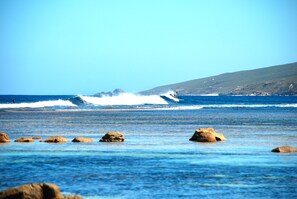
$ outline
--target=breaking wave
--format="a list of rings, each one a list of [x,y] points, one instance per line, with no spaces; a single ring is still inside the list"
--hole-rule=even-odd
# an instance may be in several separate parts
[[[128,93],[124,93],[116,96],[105,96],[99,97],[89,96],[85,96],[81,95],[70,99],[73,103],[78,104],[76,103],[81,103],[98,106],[102,106],[121,105],[165,105],[169,103],[158,95],[148,95],[150,96],[137,95]]]
[[[160,97],[162,97],[164,99],[171,100],[169,101],[176,102],[180,102],[180,98],[179,100],[176,96],[176,92],[169,90],[171,91],[169,91],[166,93],[160,95]]]
[[[63,100],[59,99],[61,100],[42,101],[26,103],[20,103],[4,104],[0,104],[0,108],[5,108],[3,109],[10,108],[14,109],[21,108],[37,108],[54,107],[58,107],[56,106],[63,107],[76,107],[76,105],[71,102],[67,100]]]
[[[296,109],[297,105],[296,101],[288,98],[283,98],[279,100],[275,97],[267,101],[262,98],[242,98],[218,97],[214,98],[208,97],[191,97],[184,96],[176,97],[175,93],[168,92],[160,95],[142,95],[127,93],[123,93],[111,96],[109,95],[104,95],[100,97],[96,96],[87,96],[83,95],[71,96],[19,96],[5,97],[0,98],[0,109],[18,109],[22,110],[31,109],[65,110],[104,110],[134,110],[169,111],[188,110],[211,109],[266,109],[291,108]],[[16,101],[19,103],[11,103]]]

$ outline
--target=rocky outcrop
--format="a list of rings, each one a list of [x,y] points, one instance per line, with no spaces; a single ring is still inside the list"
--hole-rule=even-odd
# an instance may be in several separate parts
[[[124,139],[124,134],[119,132],[109,132],[105,134],[100,140],[100,142],[124,142],[125,138]]]
[[[10,142],[8,135],[4,132],[1,132],[0,135],[0,143],[5,143]]]
[[[17,188],[13,188],[5,190],[0,192],[0,199],[67,199],[65,198],[72,199],[82,199],[82,197],[76,196],[67,196],[65,197],[61,194],[60,189],[57,185],[53,184],[40,183],[36,183],[34,184],[29,184],[23,185]]]
[[[215,132],[213,128],[201,128],[197,130],[196,130],[192,137],[191,136],[190,141],[205,142],[212,142],[221,141],[225,141],[226,139],[223,134],[219,134]]]
[[[17,139],[16,138],[15,142],[28,142],[26,143],[30,142],[34,142],[35,140],[33,138],[29,137],[25,137]]]
[[[91,138],[77,137],[73,139],[72,142],[93,142],[93,139]]]
[[[51,143],[62,143],[67,142],[69,141],[65,138],[61,136],[55,136],[51,137],[44,141],[44,142]]]
[[[272,150],[272,152],[283,153],[288,153],[297,152],[297,148],[296,148],[289,146],[280,146],[282,147],[278,147]]]

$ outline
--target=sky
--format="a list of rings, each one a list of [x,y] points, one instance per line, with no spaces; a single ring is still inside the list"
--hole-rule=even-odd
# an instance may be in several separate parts
[[[295,62],[297,61],[297,0],[291,0],[49,0],[0,0],[0,94],[92,94],[102,91],[111,91],[118,87],[128,92],[136,92],[150,89],[154,87],[231,72],[253,69]]]

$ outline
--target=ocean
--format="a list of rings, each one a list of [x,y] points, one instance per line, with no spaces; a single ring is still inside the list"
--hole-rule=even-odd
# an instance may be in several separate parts
[[[279,146],[287,145],[297,147],[297,96],[291,96],[186,96],[179,96],[179,103],[156,95],[142,96],[131,94],[122,94],[118,96],[95,97],[91,96],[36,96],[6,95],[0,96],[0,131],[7,133],[11,140],[9,144],[0,144],[0,191],[23,184],[41,182],[57,184],[65,195],[77,194],[89,199],[98,198],[206,198],[297,198],[297,153],[284,154],[272,153],[271,150]],[[223,142],[209,143],[201,143],[189,141],[195,130],[203,127],[212,127],[219,133],[223,133],[227,140]],[[44,139],[56,135],[64,136],[69,142],[61,144],[52,144],[36,141],[32,143],[18,143],[13,140],[23,137],[40,136]],[[103,143],[98,141],[108,131],[118,131],[125,134],[125,143]],[[94,143],[72,143],[72,139],[79,136],[93,138]]]

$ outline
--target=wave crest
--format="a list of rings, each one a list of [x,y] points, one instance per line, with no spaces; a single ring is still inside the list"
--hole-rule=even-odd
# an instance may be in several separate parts
[[[57,106],[72,107],[76,107],[76,105],[71,102],[67,100],[63,100],[59,99],[61,100],[42,101],[28,103],[24,103],[6,104],[0,104],[0,108],[38,108],[53,107]]]
[[[80,99],[81,102],[94,105],[101,106],[120,105],[142,105],[149,104],[153,105],[155,104],[162,105],[169,104],[163,99],[157,95],[151,95],[147,96],[139,95],[128,93],[122,93],[122,94],[115,96],[104,96],[100,97],[88,96],[78,96],[77,99]]]

